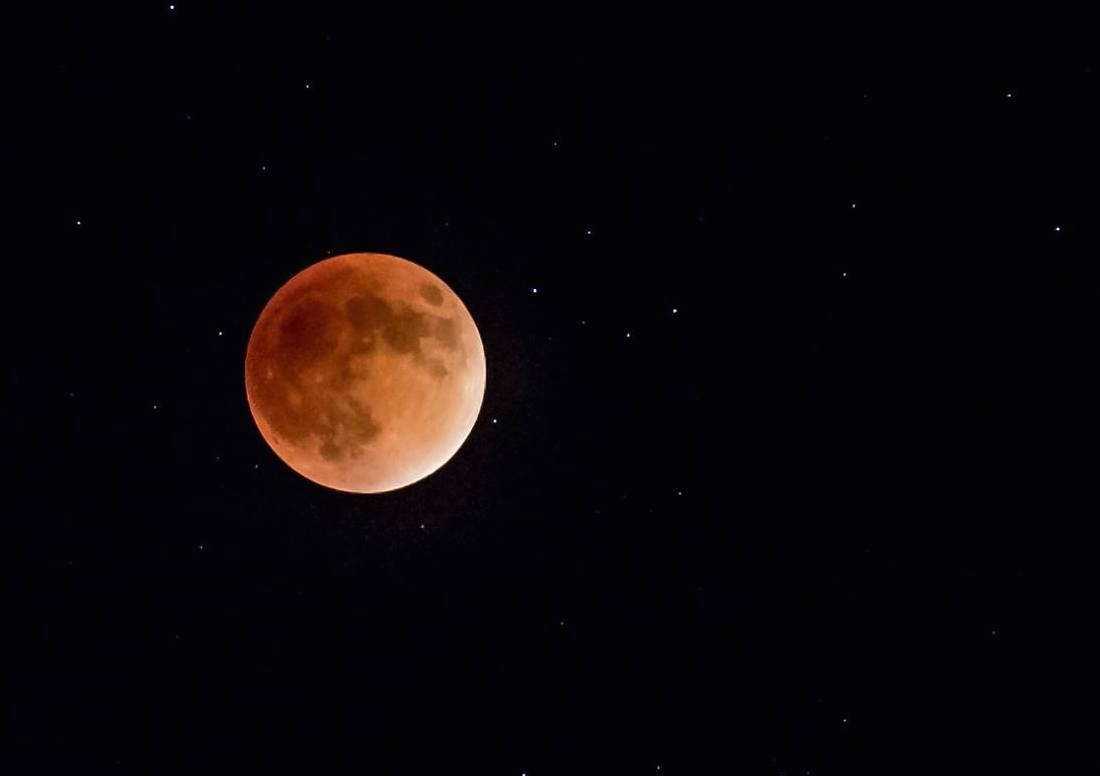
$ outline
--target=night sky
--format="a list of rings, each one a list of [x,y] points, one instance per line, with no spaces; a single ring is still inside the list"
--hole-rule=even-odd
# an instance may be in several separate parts
[[[1084,773],[1099,769],[1095,522],[1095,389],[1100,187],[1100,60],[1093,45],[994,30],[902,40],[903,25],[838,37],[817,24],[720,16],[597,19],[540,5],[502,14],[354,11],[181,1],[127,10],[50,6],[44,19],[11,24],[3,159],[12,204],[4,271],[4,519],[12,604],[5,609],[5,758],[14,773],[298,768],[316,773],[641,774]],[[263,304],[296,272],[330,255],[392,253],[428,267],[460,295],[481,330],[489,377],[479,420],[458,454],[433,476],[402,490],[370,497],[327,490],[294,473],[271,452],[252,421],[244,391],[244,349]]]

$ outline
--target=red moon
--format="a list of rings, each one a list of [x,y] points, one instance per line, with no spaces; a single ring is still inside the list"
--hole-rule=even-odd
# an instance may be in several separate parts
[[[279,458],[302,476],[328,488],[357,493],[378,493],[407,486],[435,472],[456,453],[472,429],[483,401],[486,379],[485,352],[474,320],[457,295],[438,277],[415,263],[385,254],[359,253],[332,257],[304,269],[278,290],[261,312],[251,334],[245,360],[245,387],[251,411],[261,434]]]

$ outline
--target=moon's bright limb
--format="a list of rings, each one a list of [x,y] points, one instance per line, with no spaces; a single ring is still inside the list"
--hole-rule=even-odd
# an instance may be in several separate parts
[[[333,257],[306,268],[281,287],[263,309],[250,337],[245,362],[245,384],[249,405],[260,432],[277,455],[295,471],[326,487],[358,493],[383,492],[406,486],[431,474],[453,456],[471,431],[479,412],[485,390],[486,366],[482,341],[473,319],[457,295],[433,273],[411,262],[390,255],[362,253]]]

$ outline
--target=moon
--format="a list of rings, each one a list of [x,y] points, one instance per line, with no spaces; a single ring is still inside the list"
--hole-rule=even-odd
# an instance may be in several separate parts
[[[483,400],[486,381],[486,363],[482,342],[473,318],[455,292],[429,270],[397,256],[357,252],[326,259],[303,270],[281,287],[264,307],[250,335],[245,362],[245,384],[248,403],[260,433],[279,458],[304,477],[327,488],[356,493],[378,493],[405,487],[434,473],[457,452],[473,428]]]

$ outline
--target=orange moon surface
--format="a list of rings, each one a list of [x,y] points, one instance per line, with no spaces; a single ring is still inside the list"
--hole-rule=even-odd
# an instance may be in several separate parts
[[[304,269],[278,290],[261,312],[249,339],[245,363],[245,387],[250,408],[261,434],[279,458],[304,477],[326,487],[357,493],[377,493],[404,487],[433,473],[454,455],[472,430],[481,406],[486,382],[486,360],[476,323],[457,295],[438,277],[415,263],[385,254],[359,253],[333,257]]]

